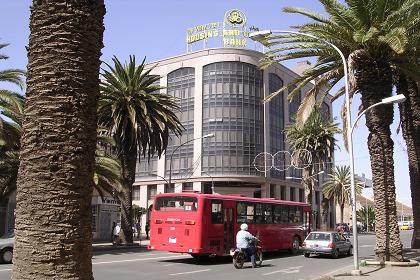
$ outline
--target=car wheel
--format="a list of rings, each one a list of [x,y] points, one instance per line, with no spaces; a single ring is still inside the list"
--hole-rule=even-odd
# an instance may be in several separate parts
[[[351,245],[347,253],[348,256],[352,256],[353,254],[353,248]]]
[[[332,258],[337,259],[339,256],[339,251],[340,250],[336,249],[332,252]]]
[[[304,253],[304,257],[307,258],[311,257],[310,256],[310,253]]]
[[[298,237],[294,237],[291,245],[290,253],[295,254],[297,254],[299,251],[300,242]]]
[[[1,250],[0,257],[0,261],[6,263],[12,263],[13,257],[13,249],[11,248],[7,248],[2,251]]]

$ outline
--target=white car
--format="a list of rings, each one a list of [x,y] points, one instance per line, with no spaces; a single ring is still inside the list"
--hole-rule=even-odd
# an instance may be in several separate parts
[[[7,263],[12,263],[13,256],[14,236],[14,231],[10,231],[0,238],[0,262]]]
[[[352,255],[353,251],[353,247],[350,241],[342,234],[338,232],[328,231],[316,231],[310,233],[306,238],[303,243],[302,249],[304,253],[304,256],[308,258],[311,254],[324,255],[330,255],[334,258],[338,258],[340,254]]]

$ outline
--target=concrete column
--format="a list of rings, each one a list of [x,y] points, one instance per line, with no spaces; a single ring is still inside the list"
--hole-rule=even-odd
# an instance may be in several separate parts
[[[203,79],[203,66],[201,63],[195,66],[195,86],[194,91],[195,89],[194,96],[194,138],[198,138],[203,136],[202,133],[202,117],[203,99],[203,95],[202,91],[203,87],[202,83]],[[206,142],[210,139],[196,139],[193,144],[194,149],[193,156],[193,162],[196,162],[198,159],[197,167],[194,171],[193,176],[197,177],[201,176],[201,164],[202,162],[200,158],[202,151],[202,145],[203,141]],[[194,190],[199,185],[195,186],[194,184]],[[199,189],[201,192],[201,184]]]
[[[285,186],[286,194],[286,200],[290,200],[291,196],[290,197],[290,192],[291,188],[289,186]]]

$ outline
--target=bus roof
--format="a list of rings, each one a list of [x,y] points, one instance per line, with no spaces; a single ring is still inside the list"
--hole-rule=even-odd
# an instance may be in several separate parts
[[[310,206],[310,204],[302,202],[289,201],[285,200],[281,200],[270,198],[255,198],[237,195],[235,194],[224,195],[220,194],[206,194],[190,192],[183,192],[181,193],[169,193],[157,194],[156,197],[167,196],[179,196],[198,197],[196,198],[201,197],[209,199],[217,199],[228,200],[241,201],[258,202],[267,203],[280,204],[297,205],[306,206]]]

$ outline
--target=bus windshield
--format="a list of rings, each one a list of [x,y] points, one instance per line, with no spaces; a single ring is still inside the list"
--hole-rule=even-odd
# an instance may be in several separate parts
[[[178,196],[162,196],[164,197],[159,197],[156,199],[155,208],[156,211],[197,211],[198,204],[197,199],[196,197]]]

